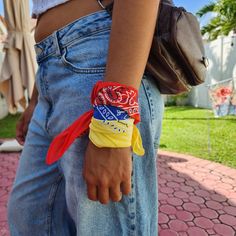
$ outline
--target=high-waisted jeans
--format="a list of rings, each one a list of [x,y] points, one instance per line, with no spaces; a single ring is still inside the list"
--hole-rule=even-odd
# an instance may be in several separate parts
[[[12,236],[65,236],[69,235],[90,236],[157,236],[157,228],[158,205],[156,155],[160,136],[163,107],[163,100],[151,77],[144,73],[139,91],[139,98],[141,121],[138,125],[146,153],[143,157],[133,156],[132,191],[129,195],[123,195],[121,202],[111,202],[105,205],[87,198],[86,184],[82,176],[83,161],[88,139],[86,135],[76,140],[58,162],[49,166],[45,164],[45,159],[48,148],[53,138],[85,112],[91,109],[90,96],[93,87],[97,81],[104,79],[105,69],[107,59],[110,33],[112,20],[106,10],[101,10],[82,17],[66,25],[35,45],[37,60],[39,66],[36,77],[36,84],[39,94],[38,102],[30,122],[23,151],[22,151],[15,181],[9,201],[8,210],[9,225]]]

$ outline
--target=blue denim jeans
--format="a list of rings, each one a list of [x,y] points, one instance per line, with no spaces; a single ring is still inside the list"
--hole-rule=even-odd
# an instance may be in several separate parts
[[[87,198],[86,184],[82,176],[83,161],[88,139],[86,135],[76,140],[58,162],[49,166],[45,164],[45,159],[48,148],[53,138],[85,112],[91,109],[90,96],[93,87],[98,80],[104,80],[111,26],[111,18],[105,10],[101,10],[80,18],[59,29],[43,40],[35,45],[37,60],[39,66],[36,77],[36,84],[39,94],[38,103],[35,109],[29,126],[24,148],[21,154],[17,174],[9,201],[8,210],[9,225],[12,236],[44,236],[48,235],[57,236],[77,235],[82,236],[127,236],[131,235],[144,236],[152,236],[157,235],[157,224],[158,206],[157,183],[156,153],[160,136],[163,107],[163,100],[151,77],[144,74],[139,92],[139,102],[142,122],[138,125],[146,152],[144,157],[133,156],[132,191],[129,195],[123,195],[121,202],[114,202],[104,205],[99,202],[92,201]]]

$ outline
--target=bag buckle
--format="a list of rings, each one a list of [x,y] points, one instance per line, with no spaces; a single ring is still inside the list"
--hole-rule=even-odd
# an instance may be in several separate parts
[[[112,2],[106,6],[105,7],[102,3],[102,0],[97,0],[98,4],[100,5],[102,9],[106,10],[109,15],[111,16],[109,17],[112,17],[112,13],[113,5],[114,2]]]
[[[107,8],[102,4],[101,0],[97,0],[98,4],[104,9]]]
[[[207,57],[203,56],[201,60],[201,62],[205,65],[206,69],[209,65],[209,61]]]

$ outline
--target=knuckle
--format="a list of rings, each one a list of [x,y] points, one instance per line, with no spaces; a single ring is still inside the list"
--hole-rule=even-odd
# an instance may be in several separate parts
[[[98,182],[99,187],[104,188],[108,188],[109,186],[109,184],[107,180],[102,179],[101,178]]]
[[[88,196],[89,200],[93,201],[97,201],[97,197],[93,195],[88,194]]]
[[[85,181],[89,184],[92,185],[96,185],[97,182],[95,177],[92,176],[85,173],[84,176]]]
[[[105,205],[106,204],[110,203],[109,202],[109,200],[107,199],[100,199],[100,203]]]
[[[123,176],[123,180],[126,181],[130,181],[131,179],[131,172],[127,172],[129,173],[124,173]]]
[[[116,194],[118,195],[115,195],[111,197],[112,201],[117,202],[118,202],[122,199],[122,195],[120,194]]]
[[[131,178],[124,178],[122,182],[125,183],[125,186],[131,186]]]
[[[90,179],[86,181],[88,185],[89,183],[90,187],[91,185],[96,186],[97,184],[97,183],[96,179]]]
[[[124,189],[123,194],[126,195],[130,194],[131,193],[131,189]]]

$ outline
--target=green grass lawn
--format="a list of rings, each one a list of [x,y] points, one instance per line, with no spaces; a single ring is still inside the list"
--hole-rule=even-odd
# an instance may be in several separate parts
[[[204,109],[198,109],[191,107],[166,107],[163,123],[162,135],[160,145],[160,149],[193,155],[194,156],[210,160],[229,166],[236,168],[236,116],[229,116],[221,118],[214,118],[212,111]],[[0,138],[11,138],[15,137],[15,126],[20,114],[15,115],[9,115],[0,121]]]
[[[15,133],[16,123],[20,116],[20,113],[19,113],[15,115],[9,115],[3,119],[0,120],[0,138],[11,138],[15,137]]]
[[[229,116],[221,118],[214,118],[212,110],[198,109],[191,107],[166,107],[164,116],[162,133],[160,145],[160,149],[193,155],[194,156],[210,160],[232,167],[236,168],[236,116]]]

